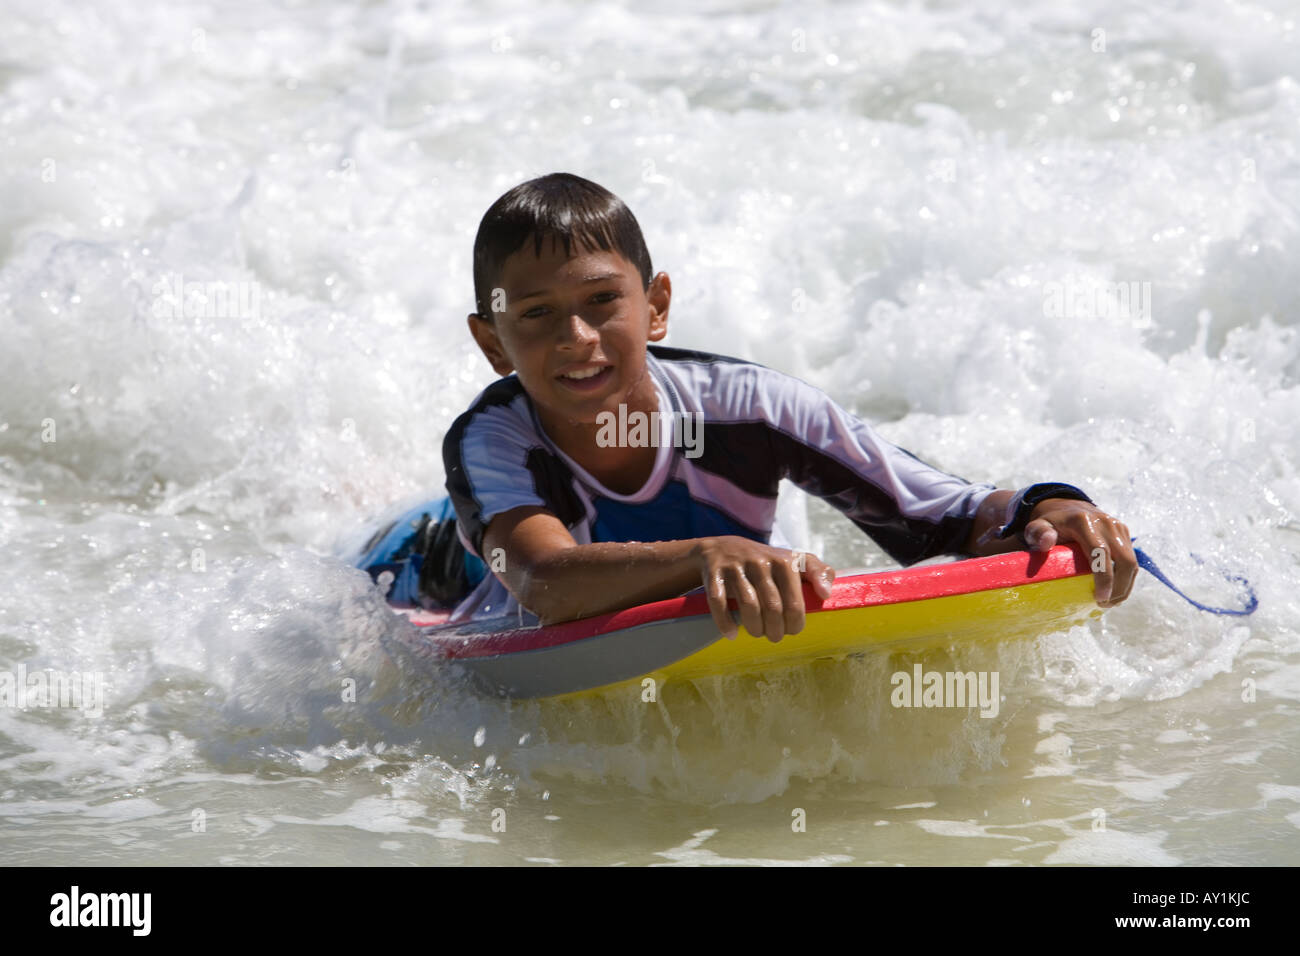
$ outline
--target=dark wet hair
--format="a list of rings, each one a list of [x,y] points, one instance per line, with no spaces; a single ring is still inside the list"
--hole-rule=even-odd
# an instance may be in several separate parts
[[[618,253],[638,268],[646,288],[653,277],[650,257],[637,221],[623,201],[600,185],[570,173],[552,173],[517,185],[497,199],[482,217],[474,244],[473,271],[476,313],[490,319],[491,294],[507,259],[522,248],[531,236],[535,254],[540,256],[544,239],[561,242],[566,256],[571,254],[575,244]]]

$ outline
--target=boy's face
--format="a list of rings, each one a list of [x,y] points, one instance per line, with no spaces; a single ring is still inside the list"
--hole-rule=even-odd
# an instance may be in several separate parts
[[[573,255],[566,257],[560,242],[543,240],[540,256],[535,255],[532,238],[504,264],[494,296],[492,321],[470,314],[469,328],[495,371],[501,376],[515,372],[537,408],[541,421],[553,438],[593,424],[602,410],[616,413],[621,402],[631,411],[655,409],[655,387],[646,369],[646,344],[665,338],[671,289],[667,275],[659,272],[646,290],[636,267],[617,252],[572,247]]]

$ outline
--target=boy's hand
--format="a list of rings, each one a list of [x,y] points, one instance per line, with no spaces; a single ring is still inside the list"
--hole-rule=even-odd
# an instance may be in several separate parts
[[[727,607],[728,598],[734,599],[738,606],[741,622],[749,633],[777,642],[785,635],[799,633],[806,623],[801,581],[806,580],[823,600],[829,597],[835,571],[812,554],[771,547],[739,536],[699,538],[694,553],[698,563],[710,609],[719,632],[731,639],[739,633]]]
[[[1047,551],[1059,543],[1074,542],[1081,546],[1088,556],[1094,570],[1096,599],[1099,606],[1106,608],[1116,606],[1129,596],[1138,568],[1129,530],[1125,524],[1090,503],[1071,499],[1051,498],[1038,503],[1024,529],[1024,539],[1030,550]]]

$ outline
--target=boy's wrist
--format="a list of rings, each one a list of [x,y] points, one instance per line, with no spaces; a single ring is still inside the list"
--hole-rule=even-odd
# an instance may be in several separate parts
[[[1032,484],[1018,491],[1007,504],[1003,525],[994,532],[994,538],[1004,540],[1014,535],[1019,536],[1022,541],[1025,528],[1032,519],[1035,510],[1039,504],[1051,499],[1064,499],[1081,501],[1095,505],[1091,498],[1075,486],[1063,483],[1050,482]]]

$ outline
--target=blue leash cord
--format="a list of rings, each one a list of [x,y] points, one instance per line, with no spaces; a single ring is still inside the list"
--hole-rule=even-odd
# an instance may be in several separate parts
[[[1244,588],[1247,595],[1246,607],[1240,609],[1211,607],[1195,601],[1174,585],[1149,556],[1140,548],[1135,547],[1134,551],[1139,565],[1153,575],[1156,579],[1196,608],[1213,614],[1231,616],[1248,616],[1256,610],[1259,602],[1253,588],[1245,577],[1235,574],[1221,572],[1226,580],[1239,584]],[[1204,564],[1203,559],[1193,553],[1191,557],[1199,564]]]

